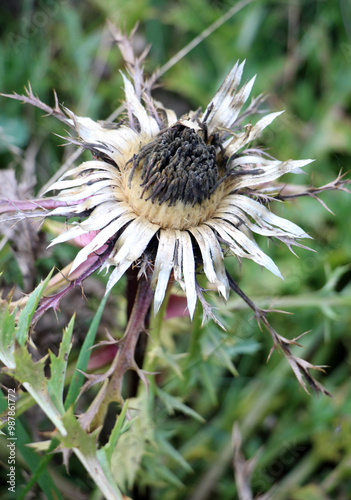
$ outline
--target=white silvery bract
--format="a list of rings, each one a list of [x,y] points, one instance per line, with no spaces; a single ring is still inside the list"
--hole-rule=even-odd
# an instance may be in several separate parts
[[[185,292],[190,316],[194,313],[198,295],[196,272],[204,272],[209,282],[227,300],[229,285],[222,252],[234,254],[238,259],[249,258],[281,278],[280,272],[274,262],[256,244],[253,233],[280,240],[289,246],[307,236],[300,227],[272,213],[267,207],[270,183],[288,172],[296,172],[313,160],[281,161],[273,159],[258,149],[249,149],[248,145],[259,137],[262,132],[280,113],[272,113],[258,120],[256,124],[241,125],[240,110],[249,97],[254,79],[239,88],[244,65],[236,63],[203,114],[193,111],[178,120],[174,112],[165,108],[124,76],[126,118],[116,125],[98,123],[88,118],[78,117],[67,111],[84,147],[92,151],[95,158],[65,173],[48,191],[59,191],[53,199],[67,204],[52,211],[50,215],[81,218],[81,222],[74,222],[71,228],[53,240],[52,245],[96,231],[90,242],[79,251],[73,263],[72,271],[85,262],[90,255],[108,246],[111,250],[101,269],[113,267],[107,286],[108,291],[117,283],[130,266],[139,266],[142,273],[147,265],[152,274],[151,285],[154,290],[154,312],[159,311],[170,279],[177,281]]]

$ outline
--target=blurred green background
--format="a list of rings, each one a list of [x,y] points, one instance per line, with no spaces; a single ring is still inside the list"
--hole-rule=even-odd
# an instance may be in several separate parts
[[[227,265],[248,296],[259,303],[288,311],[294,315],[270,315],[270,320],[279,333],[290,338],[310,330],[296,351],[315,364],[329,365],[326,375],[317,375],[334,397],[306,395],[299,387],[285,359],[274,353],[267,365],[266,361],[271,345],[269,335],[260,331],[251,315],[233,295],[226,306],[213,298],[228,332],[222,332],[212,322],[200,330],[201,316],[196,317],[190,332],[189,318],[166,321],[162,328],[163,346],[167,353],[160,384],[163,390],[187,403],[206,420],[201,422],[178,411],[166,418],[162,400],[154,415],[157,447],[150,447],[129,491],[131,498],[163,500],[217,498],[223,500],[238,498],[233,473],[230,439],[234,420],[238,422],[243,436],[243,453],[248,459],[259,453],[252,479],[253,495],[267,493],[273,500],[346,500],[351,498],[351,396],[350,375],[351,235],[350,226],[351,196],[342,192],[327,192],[320,196],[335,215],[311,198],[272,207],[280,214],[301,226],[315,239],[309,243],[316,253],[297,248],[298,259],[285,248],[260,241],[261,247],[273,257],[285,278],[284,283],[249,261],[240,270],[231,258]],[[333,180],[341,169],[347,173],[351,165],[351,3],[347,0],[290,0],[274,2],[257,0],[250,3],[207,38],[165,74],[154,95],[179,113],[206,106],[235,61],[246,59],[244,81],[258,74],[252,94],[268,93],[267,109],[286,112],[264,133],[261,144],[279,159],[315,158],[304,176],[286,175],[286,182],[321,185]],[[53,106],[53,88],[57,91],[59,101],[79,115],[105,120],[123,100],[121,70],[124,66],[118,49],[112,44],[106,19],[129,31],[139,22],[135,43],[138,53],[152,43],[147,60],[147,73],[161,66],[231,7],[236,2],[197,0],[169,1],[153,0],[29,1],[1,1],[0,92],[22,92],[29,81],[41,100]],[[14,168],[20,180],[28,157],[35,165],[36,186],[30,186],[28,196],[38,193],[72,151],[56,134],[65,135],[63,124],[31,107],[1,97],[0,114],[0,168]],[[70,477],[60,465],[53,475],[68,499],[100,498],[79,463],[73,462]],[[87,284],[87,298],[75,345],[76,351],[103,293],[103,277],[93,277]],[[15,283],[24,287],[21,273],[8,243],[0,251],[1,284],[6,289]],[[111,296],[105,322],[113,334],[120,334],[125,303],[123,282]],[[71,260],[76,251],[65,245],[35,261],[38,282],[54,264],[61,268]],[[37,431],[31,430],[30,415],[21,417],[31,441],[37,438],[43,422],[37,421]],[[39,328],[44,337],[50,329],[51,349],[57,340],[52,332],[59,325],[48,322]],[[67,304],[62,306],[61,321],[65,322]],[[181,373],[170,369],[175,359]],[[27,469],[24,459],[19,459],[25,476]],[[179,454],[169,452],[168,443],[172,444]],[[33,498],[41,498],[39,489]]]

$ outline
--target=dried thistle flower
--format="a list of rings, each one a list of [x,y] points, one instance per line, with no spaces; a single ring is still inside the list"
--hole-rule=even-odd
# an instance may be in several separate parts
[[[252,232],[279,239],[290,245],[306,235],[298,226],[274,214],[260,201],[269,183],[287,172],[296,171],[312,161],[279,161],[270,159],[258,150],[244,149],[281,113],[272,113],[258,121],[255,126],[238,127],[239,111],[249,96],[254,79],[238,89],[244,65],[237,63],[203,114],[192,112],[178,120],[173,111],[164,108],[143,91],[139,96],[136,87],[124,76],[124,81],[128,122],[111,129],[88,118],[78,117],[66,110],[80,138],[82,146],[91,150],[97,158],[67,172],[48,189],[60,191],[53,199],[66,205],[52,211],[49,216],[81,217],[83,221],[74,223],[71,229],[53,240],[52,245],[97,231],[96,235],[78,254],[74,261],[71,272],[78,268],[94,251],[99,253],[108,245],[111,251],[100,269],[114,267],[107,285],[108,291],[116,284],[130,266],[153,265],[152,287],[155,291],[154,308],[156,314],[162,303],[171,273],[186,293],[189,312],[193,315],[197,299],[196,284],[196,269],[203,269],[208,280],[224,298],[228,297],[229,285],[224,266],[223,248],[240,258],[249,258],[281,277],[277,265],[256,245]]]

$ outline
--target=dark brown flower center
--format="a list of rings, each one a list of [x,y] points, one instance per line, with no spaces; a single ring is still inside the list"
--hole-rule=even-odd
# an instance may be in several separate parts
[[[142,191],[141,195],[146,200],[151,200],[153,204],[157,201],[160,205],[167,202],[170,207],[179,201],[193,206],[199,204],[208,199],[219,184],[219,174],[216,157],[216,146],[206,143],[196,131],[182,125],[175,125],[158,136],[155,141],[143,147],[133,159],[133,165],[130,177],[130,183],[137,168],[140,173]]]

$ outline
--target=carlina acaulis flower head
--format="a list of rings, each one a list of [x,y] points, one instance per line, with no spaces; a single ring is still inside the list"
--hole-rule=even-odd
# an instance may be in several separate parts
[[[140,79],[142,72],[138,72],[138,86],[123,75],[125,95],[126,118],[114,127],[110,124],[98,123],[90,119],[76,116],[70,110],[66,111],[79,136],[79,143],[92,151],[95,158],[67,172],[48,189],[58,191],[54,199],[66,205],[50,211],[49,216],[80,217],[83,222],[74,222],[71,228],[53,241],[52,245],[96,231],[95,237],[76,255],[71,272],[78,268],[95,252],[99,253],[108,246],[109,254],[100,269],[113,267],[107,286],[108,291],[117,283],[130,266],[151,267],[155,314],[160,309],[170,278],[178,282],[186,294],[189,313],[193,315],[199,291],[196,281],[196,273],[203,271],[211,285],[226,299],[230,290],[224,263],[224,253],[235,254],[239,260],[247,257],[281,277],[278,267],[256,244],[253,233],[276,238],[290,245],[307,236],[298,226],[272,213],[265,204],[271,182],[288,172],[296,172],[312,160],[282,161],[273,159],[257,148],[251,150],[249,146],[280,113],[272,113],[258,120],[256,124],[241,125],[240,111],[250,94],[254,78],[240,88],[244,64],[237,62],[204,112],[191,112],[178,119],[173,111],[166,109],[152,98],[146,82]],[[257,100],[251,104],[251,111],[257,107]]]

